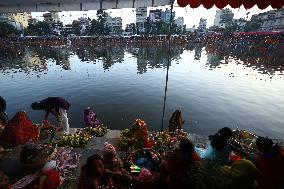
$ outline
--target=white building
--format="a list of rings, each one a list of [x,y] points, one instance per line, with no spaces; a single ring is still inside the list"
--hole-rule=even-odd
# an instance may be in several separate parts
[[[260,22],[261,24],[260,32],[261,31],[284,31],[284,8],[280,9],[277,9],[262,13],[255,15],[252,16],[251,20],[256,20]]]
[[[184,23],[184,18],[182,17],[178,17],[178,18],[174,20],[174,23],[179,27],[183,27]]]
[[[225,28],[227,23],[228,23],[233,20],[234,14],[231,9],[227,9],[229,8],[225,9],[217,10],[216,13],[214,21],[214,26],[222,28]]]
[[[110,30],[110,35],[117,35],[121,33],[122,31],[122,18],[120,17],[114,17],[114,18],[110,16],[108,16],[106,22],[106,23]]]
[[[147,22],[147,7],[139,7],[141,8],[136,8],[136,24],[138,32],[144,32],[145,30],[145,22]]]
[[[44,21],[50,23],[48,24],[53,24],[59,22],[60,22],[60,20],[58,12],[51,12],[43,14],[44,20]]]

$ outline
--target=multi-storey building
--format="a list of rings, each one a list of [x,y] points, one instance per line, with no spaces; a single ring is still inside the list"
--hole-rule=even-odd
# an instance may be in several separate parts
[[[164,21],[166,23],[170,23],[171,15],[171,10],[167,8],[166,11],[162,11],[161,13],[161,17],[162,21]],[[173,17],[172,15],[173,19],[172,17],[173,21],[175,17],[175,12],[173,11],[172,13]]]
[[[46,22],[47,22],[52,25],[52,24],[56,23],[60,21],[58,12],[51,12],[43,14],[44,20]]]
[[[203,19],[201,18],[199,22],[199,24],[198,31],[201,32],[205,32],[206,31],[207,19]]]
[[[222,28],[225,28],[228,23],[233,20],[234,15],[232,11],[233,10],[226,8],[228,9],[217,10],[216,13],[214,21],[214,26]]]
[[[254,20],[261,23],[260,31],[283,31],[284,29],[284,8],[280,9],[277,9],[262,13],[255,15],[252,16],[251,20]]]
[[[145,22],[147,22],[147,7],[138,7],[140,8],[136,8],[136,24],[137,30],[136,34],[138,32],[143,32],[141,33],[145,32]]]
[[[155,10],[150,10],[149,14],[149,18],[150,22],[156,23],[157,22],[161,21],[161,17],[162,11],[161,9],[157,9]]]
[[[108,16],[106,22],[106,23],[110,30],[110,35],[117,35],[121,33],[122,31],[122,18],[120,17],[114,17]]]

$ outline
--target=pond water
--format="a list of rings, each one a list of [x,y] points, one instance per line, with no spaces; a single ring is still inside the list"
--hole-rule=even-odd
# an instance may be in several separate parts
[[[83,127],[83,109],[88,106],[92,107],[102,122],[112,129],[121,129],[129,127],[135,118],[143,118],[150,128],[159,130],[162,122],[163,105],[165,90],[168,58],[168,53],[166,44],[153,45],[149,44],[113,44],[96,46],[88,45],[75,46],[33,47],[22,45],[2,48],[0,55],[0,93],[7,101],[7,112],[11,119],[18,110],[25,110],[34,122],[41,122],[44,116],[44,112],[31,110],[30,103],[40,100],[50,96],[62,96],[70,102],[71,107],[68,113],[71,127]],[[205,136],[213,133],[223,126],[245,129],[258,134],[275,138],[284,138],[284,103],[283,53],[277,56],[253,57],[249,54],[226,52],[201,44],[180,45],[176,44],[171,47],[171,57],[172,61],[169,67],[167,93],[164,124],[165,128],[173,111],[180,109],[185,120],[185,130]]]

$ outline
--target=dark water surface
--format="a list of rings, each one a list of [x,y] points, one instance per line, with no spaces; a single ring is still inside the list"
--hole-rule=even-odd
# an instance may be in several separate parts
[[[3,48],[0,54],[0,93],[7,101],[7,111],[11,119],[18,110],[26,110],[33,122],[39,122],[43,119],[44,111],[31,111],[30,104],[35,101],[51,96],[62,96],[72,104],[69,113],[70,127],[83,127],[83,109],[88,106],[92,107],[104,123],[111,129],[121,129],[129,127],[135,118],[145,119],[149,127],[159,129],[161,125],[164,94],[166,79],[167,53],[166,45],[140,45],[77,46],[37,47],[19,46]],[[213,133],[223,126],[236,127],[274,138],[284,138],[284,99],[283,54],[277,55],[268,55],[264,57],[254,56],[240,52],[232,53],[223,51],[203,45],[196,45],[174,45],[171,50],[172,62],[169,68],[169,75],[164,125],[166,126],[172,112],[176,109],[181,109],[184,117],[186,130],[197,134],[206,135]]]

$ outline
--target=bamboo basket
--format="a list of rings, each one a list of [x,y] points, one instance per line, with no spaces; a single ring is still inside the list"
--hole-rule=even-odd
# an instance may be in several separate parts
[[[42,166],[46,163],[54,158],[57,154],[57,149],[55,148],[53,152],[47,157],[42,156],[42,154],[40,154],[40,155],[36,157],[36,161],[33,163],[28,163],[30,164],[24,163],[22,163],[22,166],[27,169],[33,169],[38,168]]]

